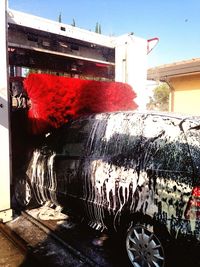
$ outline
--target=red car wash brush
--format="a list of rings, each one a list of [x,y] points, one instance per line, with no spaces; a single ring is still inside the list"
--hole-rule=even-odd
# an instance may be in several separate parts
[[[137,108],[137,104],[133,101],[136,95],[130,86],[126,84],[117,82],[104,82],[65,77],[46,74],[30,74],[24,81],[24,87],[30,100],[30,107],[28,111],[28,116],[30,129],[33,134],[39,134],[44,133],[53,128],[58,128],[70,119],[76,118],[82,115],[94,113],[107,112],[123,110],[133,110]]]

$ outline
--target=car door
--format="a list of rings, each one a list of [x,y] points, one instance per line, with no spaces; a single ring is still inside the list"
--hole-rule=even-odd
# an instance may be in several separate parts
[[[183,122],[183,127],[188,144],[189,148],[189,149],[193,163],[194,173],[194,184],[196,185],[200,185],[200,120],[198,119],[194,120],[188,119]]]
[[[184,120],[183,127],[187,140],[189,149],[193,164],[194,174],[194,178],[193,189],[192,189],[185,214],[186,218],[190,221],[190,227],[193,232],[193,233],[199,240],[200,226],[200,122],[199,118],[193,119]]]
[[[83,159],[84,153],[85,135],[84,128],[87,123],[87,120],[76,120],[71,123],[68,127],[65,127],[60,130],[59,135],[55,137],[56,141],[56,147],[54,144],[54,150],[56,151],[54,159],[54,172],[56,176],[57,188],[57,195],[58,201],[67,207],[71,207],[75,209],[80,208],[80,202],[79,204],[80,196],[80,187],[81,189],[80,180],[80,166]]]
[[[138,176],[138,166],[139,168],[138,156],[140,152],[140,145],[142,137],[142,128],[143,120],[140,114],[130,112],[115,112],[117,113],[96,115],[90,127],[90,131],[86,148],[86,156],[82,167],[83,173],[82,177],[84,186],[82,190],[85,203],[85,213],[89,218],[93,227],[100,228],[106,227],[106,223],[109,219],[107,218],[115,215],[115,214],[119,215],[124,207],[127,207],[127,202],[133,202],[132,196]]]
[[[182,126],[182,119],[163,115],[151,115],[149,114],[144,121],[142,148],[140,163],[140,179],[142,182],[140,185],[140,195],[137,210],[142,210],[142,212],[154,216],[165,223],[169,222],[171,229],[180,229],[180,220],[184,218],[184,214],[189,197],[192,189],[193,181],[193,166],[186,138]]]

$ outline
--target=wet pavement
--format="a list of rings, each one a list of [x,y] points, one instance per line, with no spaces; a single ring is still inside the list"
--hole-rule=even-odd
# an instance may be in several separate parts
[[[38,210],[32,210],[31,213],[33,221],[30,221],[26,214],[19,216],[7,224],[12,231],[13,231],[26,242],[28,250],[24,254],[24,251],[20,249],[8,239],[0,232],[0,267],[32,267],[37,266],[60,267],[113,267],[130,266],[122,241],[119,237],[115,235],[103,236],[104,242],[100,246],[98,242],[103,235],[97,231],[91,229],[86,225],[82,223],[78,223],[68,218],[64,220],[42,220],[38,218]],[[168,248],[169,261],[165,267],[200,267],[200,260],[199,247],[192,244],[181,245],[173,242]]]
[[[27,246],[29,254],[40,264],[34,265],[32,262],[32,266],[38,266],[59,267],[63,266],[68,267],[94,267],[93,263],[88,257],[83,255],[77,250],[73,249],[70,245],[66,244],[63,240],[56,237],[49,229],[42,225],[36,220],[28,218],[24,215],[20,215],[12,221],[7,224],[12,231],[23,240],[24,240]],[[28,262],[30,262],[30,257],[26,257],[26,258],[22,266],[29,267]]]

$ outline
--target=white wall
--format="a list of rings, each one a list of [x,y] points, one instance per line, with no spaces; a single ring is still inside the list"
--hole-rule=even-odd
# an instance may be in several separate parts
[[[147,68],[147,40],[142,38],[137,37],[133,35],[129,34],[130,35],[119,36],[121,37],[116,38],[115,61],[116,66],[115,69],[115,80],[120,82],[124,82],[130,84],[137,95],[136,102],[139,106],[138,110],[144,110],[146,107],[146,99],[144,102],[144,96],[146,96],[146,90]]]
[[[11,219],[10,202],[10,153],[9,130],[9,113],[8,92],[8,85],[7,76],[8,72],[7,61],[7,54],[6,33],[7,29],[6,16],[6,12],[5,12],[7,5],[6,0],[0,0],[0,23],[1,27],[0,36],[0,56],[1,60],[0,67],[0,220],[6,221]]]

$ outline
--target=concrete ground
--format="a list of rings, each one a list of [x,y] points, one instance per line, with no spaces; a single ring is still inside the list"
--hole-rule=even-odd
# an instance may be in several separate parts
[[[0,232],[0,267],[31,267],[36,266],[33,261],[33,259],[31,259],[26,255],[17,247],[16,248],[15,244],[10,241],[5,235]]]

